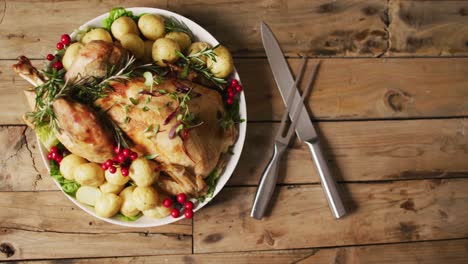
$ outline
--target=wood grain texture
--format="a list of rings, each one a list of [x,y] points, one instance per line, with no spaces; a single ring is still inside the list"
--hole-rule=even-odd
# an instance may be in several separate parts
[[[372,119],[468,116],[468,75],[468,58],[432,58],[430,59],[332,59],[323,61],[314,87],[308,100],[309,112],[313,119],[326,120],[335,120]],[[235,62],[239,72],[245,89],[249,121],[260,121],[280,120],[285,107],[275,83],[266,59],[239,59]],[[28,87],[27,83],[11,71],[11,66],[15,61],[5,60],[0,63],[0,124],[23,124],[21,117],[28,109],[22,90]],[[290,65],[294,72],[299,71],[300,59],[289,59]],[[316,60],[309,60],[306,76],[311,73],[312,67]],[[40,66],[40,61],[34,63]]]
[[[159,227],[135,229],[113,225],[94,218],[75,206],[59,191],[49,192],[0,192],[0,242],[7,245],[11,245],[15,254],[8,257],[4,254],[0,254],[0,260],[48,258],[123,256],[130,256],[160,254],[191,253],[191,238],[192,230],[191,221],[187,220],[181,221],[174,224]]]
[[[460,264],[468,262],[468,243],[466,239],[461,240],[425,242],[364,246],[333,248],[288,250],[226,253],[219,253],[184,255],[155,256],[113,258],[85,259],[73,261],[73,263],[99,264],[136,263],[144,264],[149,263],[221,263],[272,264],[296,263],[298,264],[313,263],[319,264],[340,263],[386,263],[390,264],[397,263],[419,263],[436,264],[443,263]],[[47,261],[40,261],[20,262],[23,263],[46,264],[68,264],[70,260],[49,260]]]
[[[451,180],[423,180],[376,184],[353,184],[339,185],[344,188],[343,195],[346,207],[351,211],[346,217],[337,221],[332,216],[320,186],[295,186],[279,187],[273,201],[273,208],[269,216],[260,221],[252,219],[249,215],[255,188],[227,188],[207,207],[197,213],[194,218],[194,249],[196,253],[261,250],[351,245],[456,238],[465,238],[468,234],[468,227],[465,220],[468,214],[464,209],[468,200],[468,195],[465,190],[468,186],[468,179],[453,179]]]
[[[388,44],[384,21],[386,17],[384,13],[386,0],[360,0],[332,2],[328,0],[310,1],[301,0],[291,1],[248,1],[244,0],[233,2],[228,0],[206,1],[152,1],[144,0],[120,2],[91,0],[84,3],[80,1],[49,1],[6,1],[4,7],[0,4],[0,17],[3,17],[0,24],[0,59],[11,59],[20,55],[41,58],[54,49],[60,35],[72,31],[85,22],[117,6],[131,7],[136,6],[157,7],[177,12],[188,17],[207,29],[222,43],[228,46],[235,55],[246,56],[264,55],[259,33],[259,27],[262,20],[268,23],[274,31],[287,55],[295,56],[299,53],[307,55],[332,56],[378,56],[386,50]],[[17,17],[29,17],[18,23]],[[39,15],[36,10],[42,10]]]
[[[317,126],[332,173],[338,181],[373,181],[411,179],[456,177],[468,177],[468,133],[464,131],[468,126],[468,119],[451,119],[445,120],[376,121],[358,122],[320,122]],[[239,164],[229,183],[233,185],[257,184],[261,174],[273,152],[273,142],[276,131],[280,124],[263,123],[261,124],[249,124],[247,139]],[[297,142],[294,146],[288,149],[280,165],[279,177],[278,182],[287,184],[304,183],[315,183],[319,181],[310,152],[306,145]]]
[[[391,0],[389,3],[389,18],[391,22],[388,29],[390,36],[390,49],[387,55],[392,56],[439,56],[466,55],[468,52],[468,2],[464,1],[415,1]]]

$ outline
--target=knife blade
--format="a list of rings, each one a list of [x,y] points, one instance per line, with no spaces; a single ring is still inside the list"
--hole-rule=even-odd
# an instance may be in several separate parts
[[[301,96],[297,90],[293,76],[289,68],[288,64],[274,35],[266,24],[262,21],[261,26],[261,34],[262,40],[275,81],[285,104],[287,103],[285,96],[288,95],[291,89],[296,89],[291,105],[300,105],[302,114],[300,116],[296,128],[296,133],[299,139],[308,145],[310,151],[320,177],[322,185],[324,191],[331,210],[334,217],[338,219],[346,214],[346,210],[340,197],[336,181],[333,179],[319,142],[316,131],[305,107],[301,100]],[[290,114],[291,121],[294,118],[290,112]]]

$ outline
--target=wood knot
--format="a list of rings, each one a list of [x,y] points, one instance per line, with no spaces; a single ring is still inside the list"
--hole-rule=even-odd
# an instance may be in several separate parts
[[[385,101],[387,106],[395,112],[402,112],[406,106],[411,100],[411,96],[407,93],[403,91],[389,90],[385,95]]]
[[[213,233],[215,234],[211,234],[206,237],[203,241],[206,243],[214,243],[218,242],[223,239],[223,235],[219,233]]]
[[[0,246],[0,252],[2,253],[8,258],[14,255],[15,253],[15,248],[9,243],[1,243]]]
[[[327,3],[320,5],[317,9],[317,13],[332,13],[337,11],[338,9],[338,8],[335,3],[331,2],[333,3]]]
[[[413,199],[409,198],[407,201],[403,202],[400,206],[400,208],[410,211],[417,212],[417,211],[414,206],[415,206]]]

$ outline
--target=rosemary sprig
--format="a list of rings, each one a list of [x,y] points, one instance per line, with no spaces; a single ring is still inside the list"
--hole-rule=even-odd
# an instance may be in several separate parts
[[[216,77],[204,63],[200,57],[205,56],[211,59],[216,60],[216,55],[213,50],[215,48],[205,48],[197,53],[192,54],[187,56],[180,52],[176,52],[179,57],[182,61],[180,66],[186,69],[191,69],[196,72],[199,73],[208,80],[210,81],[223,91],[224,87],[224,84],[227,84],[226,80],[222,78]]]
[[[187,25],[183,22],[176,19],[175,17],[171,16],[165,22],[165,26],[166,32],[182,32],[187,34],[191,39],[192,41],[194,38],[194,36],[192,32]]]

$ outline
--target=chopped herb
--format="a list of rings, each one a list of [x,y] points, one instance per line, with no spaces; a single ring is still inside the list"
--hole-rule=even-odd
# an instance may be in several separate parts
[[[145,103],[148,104],[146,103],[150,103],[151,99],[151,96],[147,96],[145,99]]]
[[[126,116],[124,122],[126,124],[128,124],[130,122],[131,118],[128,116]]]
[[[158,92],[161,94],[167,94],[168,92],[167,91],[163,89],[159,89]]]
[[[146,112],[150,110],[147,106],[145,106],[141,109],[145,112]]]
[[[144,133],[148,132],[153,129],[153,125],[152,124],[150,125],[143,131]]]
[[[147,158],[145,159],[152,160],[158,156],[160,155],[156,154],[150,154],[152,155],[147,155],[143,157]]]
[[[138,99],[136,99],[132,97],[129,98],[129,99],[133,105],[138,105],[139,102]]]
[[[184,127],[184,126],[185,125],[181,124],[177,126],[176,131],[177,135]]]

